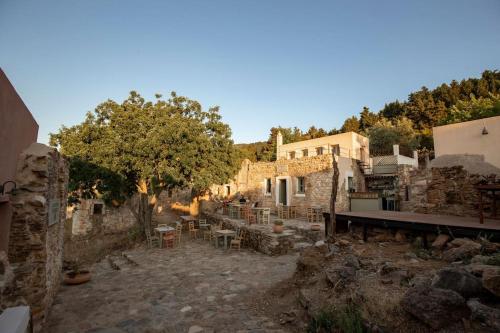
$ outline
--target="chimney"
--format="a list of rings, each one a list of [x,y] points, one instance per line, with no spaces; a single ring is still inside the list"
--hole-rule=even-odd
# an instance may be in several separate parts
[[[418,152],[419,151],[415,150],[413,152],[413,158],[418,161]]]
[[[277,136],[277,145],[278,147],[282,145],[283,145],[283,139],[282,135],[280,131],[278,131]]]
[[[399,146],[398,144],[394,144],[393,147],[393,155],[399,155]]]

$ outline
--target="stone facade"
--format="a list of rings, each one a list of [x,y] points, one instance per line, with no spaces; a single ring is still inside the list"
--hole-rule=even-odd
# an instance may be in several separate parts
[[[477,217],[479,213],[478,202],[479,204],[479,194],[475,186],[486,179],[483,176],[471,174],[461,166],[451,166],[453,167],[433,168],[427,173],[412,175],[409,190],[409,201],[404,203],[402,210],[431,214],[436,214]],[[485,203],[488,203],[489,199],[485,196]],[[490,181],[496,181],[491,178]],[[496,182],[500,181],[498,178]]]
[[[72,215],[72,234],[76,236],[88,236],[96,234],[109,234],[125,232],[131,228],[136,224],[136,219],[130,208],[126,203],[117,207],[106,205],[103,200],[97,199],[86,199],[88,200],[83,200],[74,208]]]
[[[68,170],[67,162],[56,150],[41,144],[34,143],[22,153],[19,160],[16,179],[17,190],[12,197],[13,213],[9,240],[8,257],[13,276],[13,284],[4,286],[2,298],[1,308],[19,305],[29,305],[32,312],[35,332],[41,331],[49,309],[59,286],[61,277],[64,228],[66,213]]]
[[[332,164],[334,155],[330,154],[296,159],[281,159],[274,162],[262,162],[252,163],[247,160],[243,161],[240,171],[231,183],[219,186],[214,186],[211,190],[213,195],[224,198],[243,195],[252,202],[258,202],[261,207],[275,207],[279,202],[279,194],[278,183],[282,181],[286,182],[287,192],[287,204],[297,206],[297,214],[301,216],[305,215],[306,206],[321,206],[325,211],[329,211],[333,171]],[[350,177],[353,190],[364,191],[364,178],[355,159],[341,157],[337,157],[339,170],[339,183],[336,206],[337,211],[349,211],[348,190]],[[303,177],[305,186],[303,194],[298,192],[298,177]],[[266,190],[266,179],[271,179],[271,185],[270,192]]]

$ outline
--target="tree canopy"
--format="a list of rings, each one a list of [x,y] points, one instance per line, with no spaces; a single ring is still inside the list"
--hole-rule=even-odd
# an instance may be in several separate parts
[[[237,169],[236,156],[229,126],[222,122],[217,106],[204,111],[199,102],[177,95],[173,92],[168,100],[164,100],[161,95],[156,95],[156,101],[147,101],[133,90],[128,98],[121,103],[108,100],[97,106],[94,112],[89,112],[82,123],[71,127],[62,127],[57,134],[51,134],[50,144],[58,147],[62,153],[70,158],[70,189],[75,196],[89,197],[98,193],[108,200],[120,200],[137,192],[147,195],[152,199],[165,189],[180,187],[191,187],[196,195],[208,189],[211,185],[224,183],[234,175]],[[148,204],[152,205],[155,200],[150,200]]]

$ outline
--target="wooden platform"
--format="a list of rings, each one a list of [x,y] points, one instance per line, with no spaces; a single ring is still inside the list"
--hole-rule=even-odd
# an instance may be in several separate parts
[[[500,241],[500,220],[485,219],[484,224],[479,224],[479,217],[466,217],[441,215],[423,214],[408,212],[382,211],[367,211],[365,212],[343,212],[337,214],[337,222],[346,227],[348,223],[363,226],[365,231],[368,226],[374,227],[413,230],[424,233],[444,233],[456,237],[476,237],[480,235],[490,237],[496,241]]]

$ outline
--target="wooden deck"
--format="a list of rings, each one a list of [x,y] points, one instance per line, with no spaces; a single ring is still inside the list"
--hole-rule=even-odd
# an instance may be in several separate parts
[[[500,240],[500,220],[485,219],[484,224],[479,224],[479,217],[469,217],[423,214],[408,212],[382,211],[367,211],[365,212],[343,212],[337,214],[337,221],[347,226],[347,223],[364,226],[365,231],[368,226],[375,227],[413,230],[425,233],[444,233],[456,236],[474,237],[481,235],[491,237],[496,240]]]

